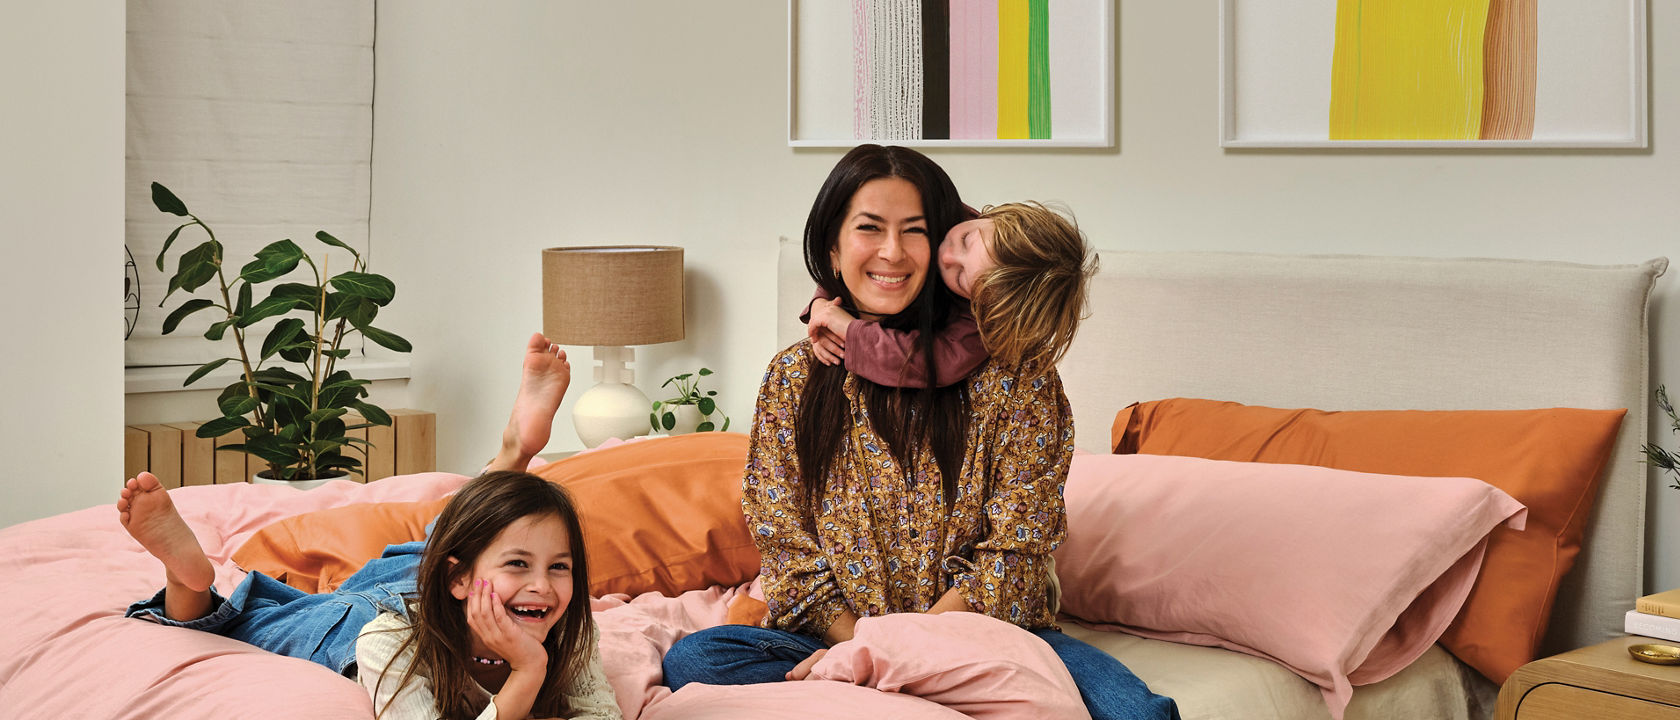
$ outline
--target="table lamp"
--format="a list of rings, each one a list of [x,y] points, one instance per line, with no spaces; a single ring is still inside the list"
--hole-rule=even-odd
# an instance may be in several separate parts
[[[575,399],[572,422],[585,447],[593,448],[610,438],[628,438],[652,432],[649,425],[650,401],[634,384],[632,345],[644,345],[684,339],[683,248],[655,246],[587,246],[543,249],[543,329],[550,341],[562,345],[593,346],[595,385]]]

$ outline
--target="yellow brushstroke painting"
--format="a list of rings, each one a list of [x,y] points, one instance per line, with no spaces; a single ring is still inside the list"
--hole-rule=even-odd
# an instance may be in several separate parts
[[[998,0],[998,72],[997,139],[1026,139],[1030,138],[1028,57],[1029,45],[1029,3],[1025,0]]]
[[[1338,0],[1331,82],[1330,137],[1334,140],[1472,140],[1480,138],[1484,89],[1484,39],[1490,0]]]

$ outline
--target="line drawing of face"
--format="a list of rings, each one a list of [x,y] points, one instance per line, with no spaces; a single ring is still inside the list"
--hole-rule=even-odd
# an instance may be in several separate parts
[[[938,264],[942,279],[951,291],[966,299],[972,299],[975,280],[983,273],[995,267],[996,263],[992,256],[991,249],[994,240],[995,222],[988,218],[977,218],[957,224],[947,235],[939,250]]]
[[[557,515],[546,514],[524,516],[503,529],[478,557],[469,573],[455,581],[451,589],[456,598],[464,601],[473,582],[482,579],[488,580],[508,615],[520,629],[542,642],[564,614],[573,595],[572,560],[570,538],[565,524]],[[476,635],[473,639],[474,653],[482,655],[488,652]]]
[[[919,191],[911,181],[897,177],[884,177],[865,182],[852,196],[831,255],[831,260],[861,313],[876,318],[900,313],[916,299],[926,279],[931,253],[928,225]]]

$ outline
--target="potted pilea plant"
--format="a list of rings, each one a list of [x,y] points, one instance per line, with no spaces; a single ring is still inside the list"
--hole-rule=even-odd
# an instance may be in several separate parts
[[[188,298],[163,321],[162,334],[174,332],[185,318],[212,309],[219,318],[203,335],[215,343],[231,335],[231,355],[206,362],[189,375],[182,386],[190,385],[227,362],[238,362],[242,373],[217,397],[221,416],[199,426],[195,435],[209,439],[240,431],[244,441],[217,449],[253,454],[269,466],[258,477],[284,481],[309,481],[345,475],[363,463],[345,450],[367,442],[346,433],[375,425],[390,426],[391,418],[383,409],[364,401],[370,381],[356,379],[334,364],[352,352],[344,344],[358,334],[395,352],[410,352],[409,341],[372,325],[379,309],[392,301],[396,289],[388,278],[367,272],[366,260],[353,248],[322,230],[314,236],[322,243],[348,251],[353,259],[350,270],[331,276],[289,238],[268,244],[230,278],[225,271],[223,249],[212,230],[163,184],[151,184],[152,200],[159,211],[189,219],[171,232],[157,258],[157,268],[163,272],[165,256],[184,229],[197,225],[209,239],[180,255],[163,302],[178,289],[191,294],[214,281],[212,298]],[[280,282],[259,297],[256,288],[284,277],[307,264],[314,282]],[[275,317],[280,317],[259,344],[254,346],[253,324]],[[366,421],[347,425],[343,417],[352,410]]]
[[[677,396],[665,400],[652,402],[650,422],[653,432],[665,432],[672,435],[698,431],[727,431],[730,419],[717,411],[715,397],[717,392],[713,390],[702,392],[699,387],[699,378],[713,374],[711,370],[702,367],[695,373],[686,373],[669,378],[661,387],[676,385]],[[711,417],[716,414],[722,417],[723,424],[719,428]]]

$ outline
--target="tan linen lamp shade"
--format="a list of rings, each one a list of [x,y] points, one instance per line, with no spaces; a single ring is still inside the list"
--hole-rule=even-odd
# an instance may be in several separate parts
[[[594,447],[609,438],[627,438],[649,433],[650,400],[634,384],[634,374],[627,364],[634,359],[634,351],[626,346],[674,341],[684,339],[683,272],[683,249],[675,247],[651,246],[589,246],[549,248],[543,251],[543,328],[550,341],[564,345],[586,345],[594,347],[596,385],[577,398],[573,411],[574,426],[586,447]]]
[[[543,333],[553,342],[564,345],[617,346],[652,344],[684,339],[683,274],[683,248],[648,246],[553,247],[543,250]]]

